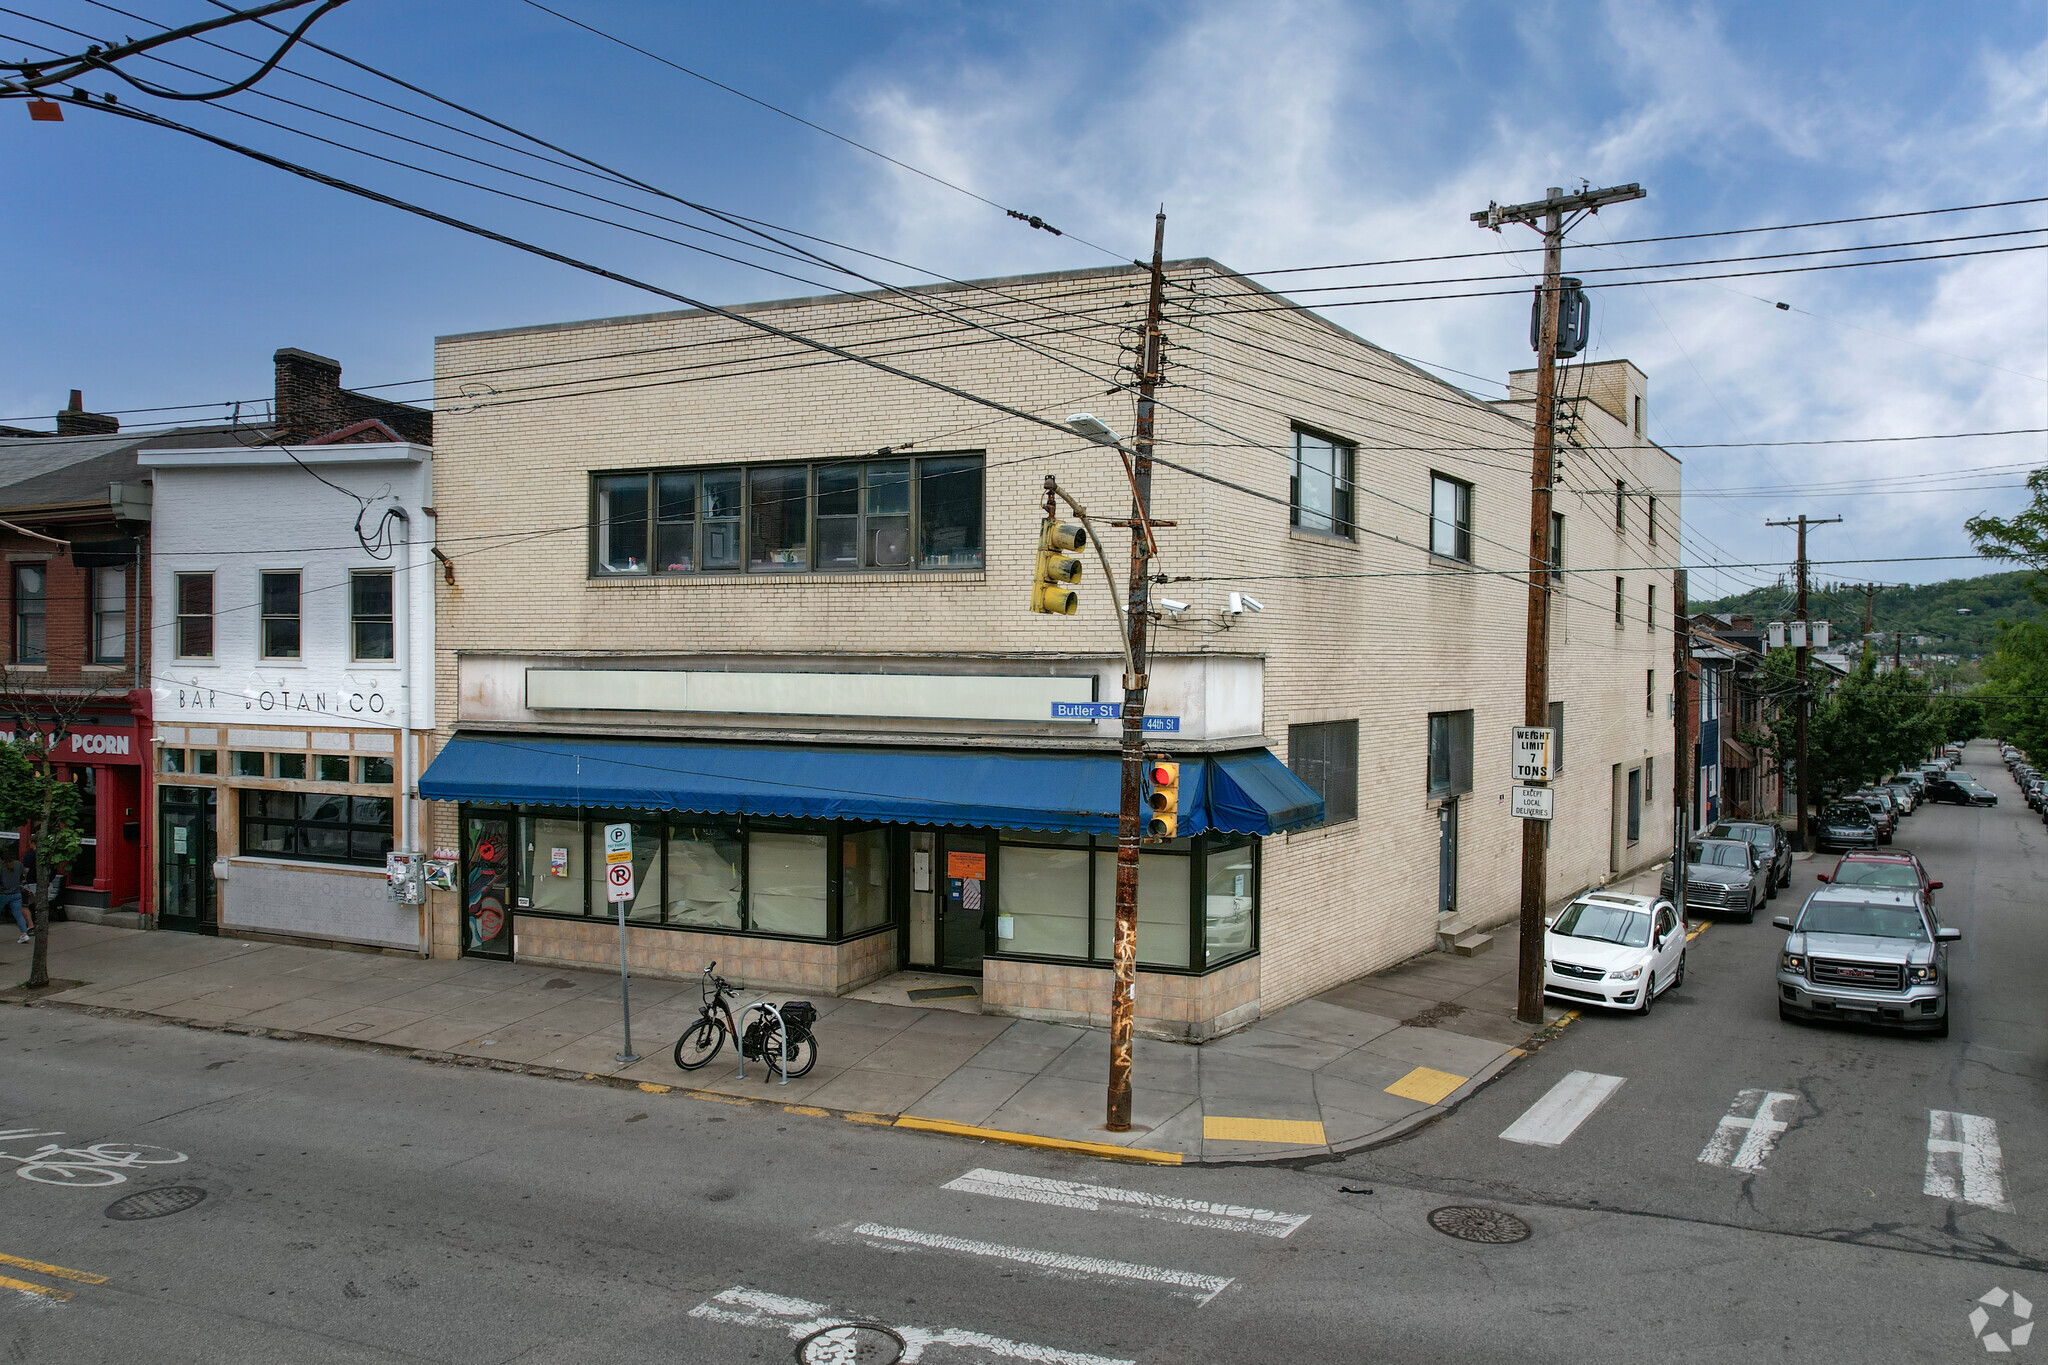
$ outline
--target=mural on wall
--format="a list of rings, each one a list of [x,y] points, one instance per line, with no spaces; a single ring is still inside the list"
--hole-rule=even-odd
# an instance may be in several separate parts
[[[508,957],[511,951],[511,920],[508,912],[511,856],[509,819],[502,817],[470,817],[467,832],[467,875],[465,889],[465,952]]]

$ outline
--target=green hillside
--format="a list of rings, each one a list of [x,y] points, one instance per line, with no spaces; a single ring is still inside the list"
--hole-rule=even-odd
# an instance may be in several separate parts
[[[1910,654],[1915,636],[1928,637],[1927,653],[1950,653],[1973,659],[1989,653],[2000,620],[2048,620],[2048,609],[2031,597],[2032,571],[2022,570],[1916,586],[1881,588],[1872,601],[1872,629],[1889,644],[1889,631],[1903,631]],[[1860,640],[1866,595],[1861,584],[1814,581],[1809,589],[1809,615],[1833,622],[1833,641],[1838,645]],[[1771,585],[1735,596],[1690,604],[1693,610],[1718,615],[1752,615],[1762,622],[1787,619],[1793,615],[1795,595],[1789,585]]]

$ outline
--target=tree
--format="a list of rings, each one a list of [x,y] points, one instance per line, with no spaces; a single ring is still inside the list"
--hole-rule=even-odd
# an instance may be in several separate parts
[[[2048,602],[2041,575],[2048,574],[2048,466],[2034,471],[2026,479],[2032,498],[2028,507],[2009,519],[1985,515],[1969,518],[1964,524],[1979,554],[1987,558],[2026,564],[2037,573],[2031,589],[2037,601]]]
[[[2001,737],[2031,754],[2048,754],[2048,627],[2036,622],[2003,623],[1985,670],[1986,684],[1974,700],[1980,699],[1986,725]]]
[[[35,891],[29,898],[33,941],[29,977],[21,984],[32,989],[49,985],[48,960],[49,903],[55,878],[68,873],[81,848],[82,799],[71,781],[57,776],[53,757],[83,709],[99,695],[98,689],[76,693],[53,693],[28,687],[10,670],[0,670],[0,710],[12,716],[14,731],[9,741],[0,744],[0,829],[28,829],[38,872]]]
[[[1928,693],[1925,681],[1904,670],[1877,672],[1874,659],[1866,658],[1863,665],[1829,689],[1827,670],[1813,669],[1809,678],[1816,691],[1808,724],[1809,803],[1819,805],[1913,764],[1971,718],[1958,707],[1937,706]],[[1737,737],[1766,747],[1788,776],[1796,767],[1796,680],[1792,650],[1775,650],[1765,660],[1766,729]]]

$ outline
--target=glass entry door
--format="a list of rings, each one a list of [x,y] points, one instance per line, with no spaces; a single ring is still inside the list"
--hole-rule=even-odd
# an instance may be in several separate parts
[[[216,887],[212,867],[215,856],[215,791],[210,787],[168,787],[160,788],[158,845],[159,865],[159,924],[165,929],[213,934],[216,924]]]
[[[941,893],[938,906],[938,965],[942,970],[979,973],[982,968],[988,930],[993,913],[988,894],[988,840],[980,834],[941,833]]]
[[[469,816],[465,828],[464,903],[462,955],[508,959],[513,956],[511,822],[510,816]]]

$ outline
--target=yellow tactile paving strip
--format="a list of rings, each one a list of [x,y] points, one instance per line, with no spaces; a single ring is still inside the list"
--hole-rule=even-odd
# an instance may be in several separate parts
[[[1387,1093],[1428,1105],[1439,1104],[1467,1081],[1468,1077],[1424,1067],[1417,1067],[1384,1089]]]
[[[1267,1119],[1249,1117],[1205,1116],[1203,1130],[1204,1140],[1261,1142],[1292,1145],[1325,1145],[1327,1141],[1324,1126],[1321,1121]]]

